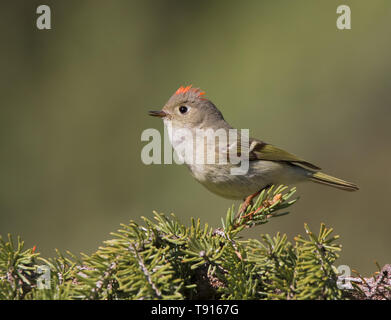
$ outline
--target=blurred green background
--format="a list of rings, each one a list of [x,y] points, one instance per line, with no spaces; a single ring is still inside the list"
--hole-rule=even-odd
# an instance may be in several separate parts
[[[291,209],[291,214],[244,233],[245,237],[256,237],[263,233],[287,233],[290,238],[304,232],[303,225],[306,221],[315,232],[323,221],[341,235],[343,250],[339,262],[365,273],[376,271],[375,260],[382,264],[391,263],[390,236],[391,215],[389,197],[391,186],[390,160],[391,72],[391,0],[257,1],[45,1],[52,9],[52,31],[36,29],[36,9],[43,1],[7,1],[0,3],[1,38],[0,65],[1,96],[0,128],[0,234],[22,235],[28,246],[36,245],[44,255],[52,255],[55,249],[92,253],[121,223],[133,219],[141,223],[140,215],[152,217],[152,210],[168,213],[173,212],[186,224],[192,215],[217,227],[232,202],[215,196],[193,180],[184,165],[144,165],[139,156],[145,143],[140,138],[143,129],[156,128],[162,132],[163,122],[147,116],[147,111],[160,108],[180,85],[192,84],[203,89],[234,127],[250,129],[250,134],[294,153],[322,167],[326,172],[360,184],[360,192],[349,193],[313,184],[299,185],[300,201]],[[344,31],[336,29],[336,7],[341,4],[349,4],[352,11],[352,29]]]

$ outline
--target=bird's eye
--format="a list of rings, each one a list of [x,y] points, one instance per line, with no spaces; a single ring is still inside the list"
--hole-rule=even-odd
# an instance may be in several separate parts
[[[183,114],[187,113],[189,109],[187,106],[180,106],[179,109],[180,113]]]

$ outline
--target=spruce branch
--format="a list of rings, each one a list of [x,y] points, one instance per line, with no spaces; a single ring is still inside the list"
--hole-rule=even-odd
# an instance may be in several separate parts
[[[333,229],[321,224],[319,232],[314,234],[306,223],[304,236],[298,235],[292,243],[285,234],[278,233],[273,236],[265,234],[256,239],[242,239],[243,230],[267,223],[270,219],[288,214],[286,210],[298,200],[292,198],[296,190],[280,186],[263,190],[253,205],[249,206],[245,212],[235,211],[233,207],[228,210],[220,228],[214,228],[192,217],[189,225],[185,225],[176,216],[154,212],[153,220],[143,217],[144,226],[131,221],[127,224],[121,224],[120,228],[91,255],[81,254],[80,259],[70,252],[62,253],[56,250],[56,256],[48,259],[42,258],[35,248],[23,249],[24,243],[19,237],[16,244],[10,235],[7,240],[0,239],[0,299],[227,299],[391,299],[391,267],[387,265],[370,278],[360,277],[340,279],[335,264],[341,250],[337,236],[332,235]],[[38,267],[43,264],[50,270],[50,287],[40,288],[36,285],[42,275],[38,271]],[[340,288],[339,283],[343,280],[350,280],[351,287]]]
[[[281,212],[281,210],[288,208],[296,202],[298,198],[290,200],[296,191],[296,188],[291,188],[289,191],[287,186],[280,185],[280,186],[276,188],[272,186],[267,189],[262,190],[254,204],[247,207],[243,213],[239,208],[235,215],[234,212],[234,206],[228,209],[225,220],[222,217],[222,229],[215,230],[215,233],[219,233],[219,230],[223,230],[227,237],[233,237],[245,228],[249,228],[266,223],[272,218],[283,216],[290,212],[285,211]]]

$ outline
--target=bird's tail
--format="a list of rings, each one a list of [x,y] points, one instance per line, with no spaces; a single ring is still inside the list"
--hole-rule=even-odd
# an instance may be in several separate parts
[[[334,187],[343,190],[350,191],[354,191],[359,190],[359,188],[356,184],[328,175],[321,172],[315,172],[310,178],[310,180],[314,182]]]

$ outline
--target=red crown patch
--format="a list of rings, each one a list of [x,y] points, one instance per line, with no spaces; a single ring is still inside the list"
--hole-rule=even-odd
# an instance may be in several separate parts
[[[195,94],[199,97],[200,97],[206,93],[197,88],[193,88],[192,85],[184,87],[182,85],[175,93],[176,95],[185,93],[190,92],[194,93]]]

